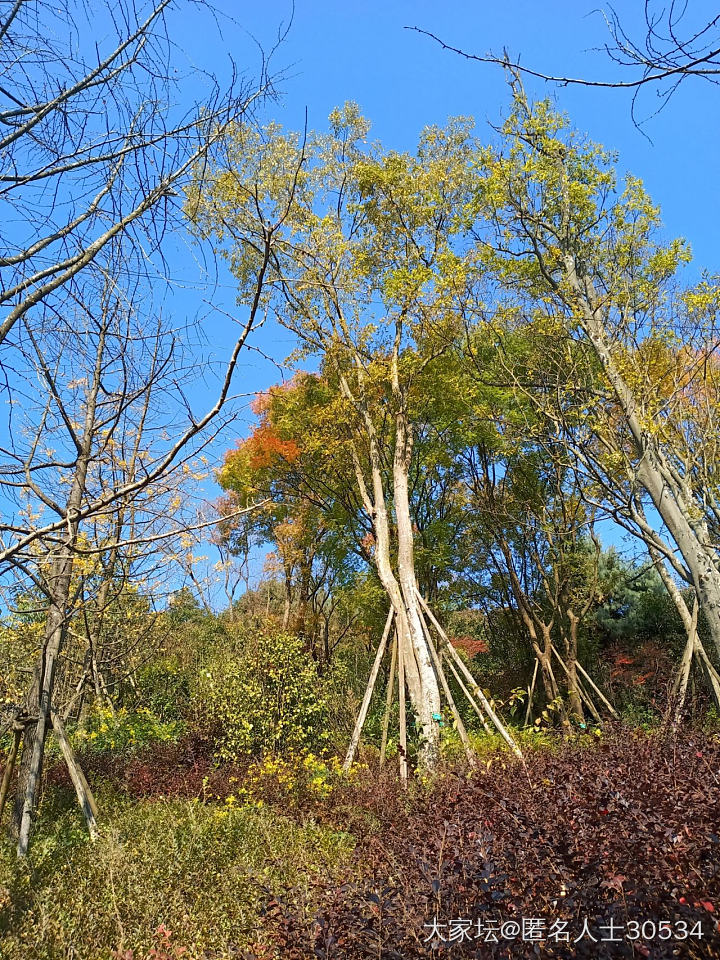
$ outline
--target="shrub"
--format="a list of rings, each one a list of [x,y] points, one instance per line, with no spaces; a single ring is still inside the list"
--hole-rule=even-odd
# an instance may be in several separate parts
[[[280,756],[268,755],[251,763],[241,776],[230,776],[226,784],[220,786],[223,793],[214,795],[214,799],[223,799],[227,805],[246,804],[264,806],[267,802],[286,811],[313,810],[337,792],[345,792],[355,784],[359,775],[363,775],[367,768],[365,764],[353,764],[348,772],[342,770],[342,762],[336,757],[320,757],[310,752]],[[204,779],[204,786],[209,791],[213,786],[213,780],[209,776]]]
[[[175,657],[166,657],[158,661],[146,664],[138,673],[135,696],[137,700],[163,721],[181,719],[190,694],[190,685],[187,672],[180,667]]]
[[[75,745],[85,751],[96,752],[134,752],[153,744],[176,741],[185,730],[184,724],[178,720],[163,721],[147,708],[140,708],[134,711],[123,708],[113,711],[106,707],[95,706],[87,715],[82,726],[74,730],[72,738]]]
[[[316,913],[311,919],[287,899],[268,913],[256,959],[274,956],[289,960],[356,960],[361,957],[420,958],[592,958],[720,958],[718,843],[720,742],[699,734],[678,741],[621,730],[614,734],[540,750],[527,751],[525,768],[505,752],[492,755],[470,776],[466,770],[437,780],[430,791],[409,793],[407,806],[386,807],[377,832],[359,838],[343,881],[318,882],[315,891]],[[532,942],[521,937],[488,939],[474,932],[524,918],[542,918],[567,924],[571,940]],[[649,931],[634,941],[624,936],[610,946],[607,934],[609,921],[631,934],[630,921]],[[678,939],[656,934],[670,923],[702,931],[702,937]],[[472,934],[449,940],[451,927],[462,931],[462,919],[466,917]],[[435,917],[440,923],[442,940],[428,932]],[[574,943],[584,919],[590,935]]]
[[[112,960],[161,960],[183,956],[184,960],[243,955],[243,950],[254,942],[263,903],[290,883],[301,891],[319,874],[332,876],[353,847],[347,834],[311,823],[300,825],[265,809],[210,805],[189,801],[143,801],[131,804],[118,797],[99,796],[104,815],[100,840],[90,844],[80,814],[57,803],[44,805],[29,864],[18,864],[12,844],[0,838],[0,956],[5,960]]]
[[[283,634],[271,636],[260,634],[239,659],[218,660],[201,672],[195,695],[195,709],[215,731],[217,760],[232,761],[244,756],[322,748],[328,742],[328,692],[333,680],[328,676],[320,677],[315,662],[309,657],[300,640]]]

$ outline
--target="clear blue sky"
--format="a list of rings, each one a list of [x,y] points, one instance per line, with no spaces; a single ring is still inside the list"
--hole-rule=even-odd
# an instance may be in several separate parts
[[[610,37],[595,0],[507,0],[503,3],[412,0],[298,0],[287,41],[275,52],[274,67],[285,70],[281,100],[265,109],[266,116],[290,128],[302,128],[307,109],[309,127],[323,127],[332,108],[348,99],[356,100],[373,124],[373,135],[391,149],[413,149],[421,128],[456,115],[475,116],[480,136],[488,122],[497,123],[508,108],[508,95],[501,68],[466,61],[403,27],[414,24],[438,34],[452,44],[480,54],[504,49],[530,67],[585,77],[628,77],[597,48]],[[557,86],[536,81],[526,83],[536,97],[551,93],[579,129],[620,154],[620,167],[640,176],[661,208],[668,236],[682,235],[690,241],[698,267],[718,271],[717,239],[720,205],[718,146],[720,142],[720,88],[691,77],[675,94],[666,109],[644,125],[645,136],[633,125],[628,92]],[[230,50],[240,65],[258,61],[250,36],[269,50],[282,23],[287,23],[293,8],[287,0],[269,0],[263,6],[218,0],[223,39],[212,31],[198,30],[195,18],[187,18],[178,41],[201,63],[221,72]],[[258,389],[279,374],[250,356],[243,375],[244,389]],[[282,332],[267,330],[256,338],[257,345],[280,361],[293,346]],[[630,33],[642,30],[642,2],[617,4]],[[691,0],[693,23],[718,12],[708,0]],[[648,116],[657,108],[657,96],[649,87],[640,98],[638,114]],[[232,291],[228,286],[226,306],[232,307]]]
[[[267,107],[265,116],[293,129],[303,127],[306,109],[309,127],[323,127],[332,108],[348,99],[357,101],[373,125],[372,135],[390,148],[412,150],[422,127],[457,115],[474,116],[481,137],[488,122],[497,124],[508,108],[508,93],[501,68],[468,62],[404,27],[416,25],[439,35],[449,43],[478,54],[507,50],[524,64],[551,73],[605,79],[629,77],[599,49],[610,37],[595,0],[507,0],[503,3],[415,0],[298,0],[288,37],[274,55],[275,70],[285,70],[280,101]],[[692,77],[682,85],[662,112],[645,123],[642,134],[632,122],[628,92],[567,87],[529,80],[525,86],[534,97],[551,94],[580,130],[619,153],[620,168],[641,177],[654,200],[661,205],[667,235],[687,237],[696,257],[696,269],[718,270],[717,225],[720,218],[719,164],[718,160],[720,88]],[[251,36],[268,50],[293,10],[287,0],[269,0],[262,6],[218,0],[223,38],[198,28],[196,20],[188,16],[177,39],[199,63],[221,73],[229,50],[240,65],[258,62]],[[278,370],[255,354],[247,354],[236,387],[250,393],[280,379]],[[267,327],[254,338],[256,346],[280,362],[293,347],[285,332]],[[616,3],[629,34],[641,37],[643,3]],[[220,357],[230,330],[218,318],[207,326],[210,340]],[[706,0],[690,0],[692,24],[716,15],[717,9]],[[659,102],[650,87],[639,97],[638,116],[651,116]],[[213,296],[233,312],[232,277]],[[218,458],[235,438],[229,436],[215,447]]]

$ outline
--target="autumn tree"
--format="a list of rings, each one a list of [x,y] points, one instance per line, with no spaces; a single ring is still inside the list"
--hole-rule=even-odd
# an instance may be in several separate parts
[[[333,400],[337,419],[349,425],[347,448],[363,512],[372,525],[373,561],[391,605],[399,636],[398,654],[404,666],[410,697],[422,734],[422,762],[432,767],[437,757],[442,679],[424,626],[417,579],[410,481],[420,411],[433,391],[434,368],[459,332],[459,321],[477,279],[478,257],[466,240],[472,193],[472,164],[476,149],[467,121],[454,121],[445,129],[427,128],[414,155],[387,152],[366,142],[368,125],[351,103],[331,114],[331,133],[300,138],[270,127],[261,137],[242,127],[235,128],[228,150],[231,165],[212,169],[188,199],[199,230],[217,238],[242,286],[256,259],[251,244],[263,219],[286,205],[290,190],[295,198],[284,222],[283,244],[275,248],[267,305],[296,336],[302,355],[320,357],[337,391]]]
[[[581,397],[582,418],[574,418],[586,440],[576,444],[577,432],[565,431],[565,439],[575,454],[600,475],[611,498],[619,491],[634,526],[696,591],[716,649],[720,649],[720,574],[717,567],[715,484],[713,472],[714,408],[711,402],[699,415],[688,416],[690,394],[704,394],[703,382],[715,340],[715,286],[709,282],[677,292],[677,272],[689,255],[681,241],[664,244],[658,238],[659,215],[636,179],[629,177],[623,189],[618,187],[610,156],[569,129],[567,121],[544,102],[532,108],[516,83],[513,112],[504,127],[499,145],[487,151],[476,202],[485,207],[490,256],[499,280],[515,300],[514,312],[588,349],[587,362],[602,374],[589,376],[590,389]],[[688,342],[690,351],[672,349],[673,343]],[[651,507],[651,514],[636,509],[639,500]]]
[[[256,545],[271,544],[274,548],[274,560],[284,588],[284,609],[281,626],[302,636],[315,656],[330,654],[330,624],[334,610],[339,609],[341,593],[351,587],[360,570],[371,557],[365,541],[371,526],[363,519],[348,459],[342,449],[342,436],[331,425],[332,411],[327,408],[332,389],[319,375],[297,374],[293,379],[258,396],[252,405],[258,421],[250,435],[227,453],[218,479],[228,493],[218,504],[225,517],[217,531],[224,543],[241,550],[249,540]],[[234,519],[234,515],[251,503],[260,504],[258,509]]]

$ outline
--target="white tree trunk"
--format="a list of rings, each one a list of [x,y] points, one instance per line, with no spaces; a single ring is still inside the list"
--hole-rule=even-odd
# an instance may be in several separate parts
[[[638,401],[618,368],[607,340],[598,299],[589,278],[578,276],[573,254],[566,253],[565,266],[570,285],[579,298],[582,311],[580,322],[606,375],[626,419],[633,438],[638,458],[635,475],[649,495],[657,511],[675,542],[689,573],[716,650],[720,655],[720,573],[717,569],[715,551],[704,539],[705,526],[701,520],[694,519],[695,508],[677,482],[650,432],[642,423]]]
[[[425,767],[432,768],[437,762],[439,751],[439,721],[441,706],[440,688],[432,656],[422,624],[417,597],[419,592],[415,573],[414,554],[414,536],[409,501],[408,477],[412,452],[412,438],[404,415],[401,411],[396,417],[395,453],[393,463],[394,499],[398,544],[398,572],[408,623],[409,639],[413,649],[420,679],[420,700],[412,703],[422,732],[421,756]]]

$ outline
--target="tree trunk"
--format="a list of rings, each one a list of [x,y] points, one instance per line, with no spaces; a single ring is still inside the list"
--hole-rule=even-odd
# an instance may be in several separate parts
[[[417,597],[419,591],[415,574],[414,555],[414,537],[409,502],[408,480],[412,451],[412,439],[404,412],[400,411],[396,416],[395,452],[393,463],[394,500],[396,517],[398,546],[398,572],[408,623],[409,639],[415,655],[420,679],[420,698],[413,706],[422,731],[422,742],[420,752],[423,767],[433,769],[439,757],[439,719],[441,708],[441,699],[437,673],[422,623]]]
[[[564,631],[565,663],[567,668],[568,696],[572,715],[580,722],[585,721],[584,712],[579,687],[577,672],[578,631],[579,619],[572,610],[568,608],[567,615],[569,629]]]
[[[284,578],[283,582],[284,586],[284,603],[282,625],[283,632],[287,631],[290,624],[292,601],[292,567],[284,560],[283,565]]]
[[[688,500],[687,492],[680,489],[665,461],[652,436],[642,424],[639,406],[636,398],[617,367],[605,334],[598,297],[589,278],[578,275],[573,254],[568,252],[565,256],[565,266],[570,284],[580,300],[582,312],[581,323],[620,405],[632,435],[637,454],[636,477],[649,495],[658,513],[676,544],[689,573],[716,650],[720,656],[720,573],[715,564],[716,559],[712,548],[704,543],[696,528],[702,521],[693,521],[695,505]]]
[[[20,858],[27,854],[32,824],[36,811],[42,774],[45,744],[50,722],[50,713],[58,659],[66,629],[66,613],[69,594],[72,563],[69,554],[56,562],[58,571],[55,578],[53,595],[47,616],[43,646],[36,668],[32,686],[27,700],[26,709],[30,719],[25,727],[10,834],[17,837],[17,851]]]
[[[102,326],[98,340],[94,372],[87,396],[82,434],[69,493],[65,508],[66,529],[52,561],[51,572],[47,580],[48,607],[42,647],[36,663],[33,679],[26,703],[26,711],[29,721],[25,727],[11,830],[11,834],[17,837],[17,853],[20,858],[27,854],[33,820],[36,814],[42,775],[45,745],[49,727],[58,661],[68,627],[72,578],[79,528],[79,513],[85,492],[96,422],[97,401],[105,358],[106,327]]]

